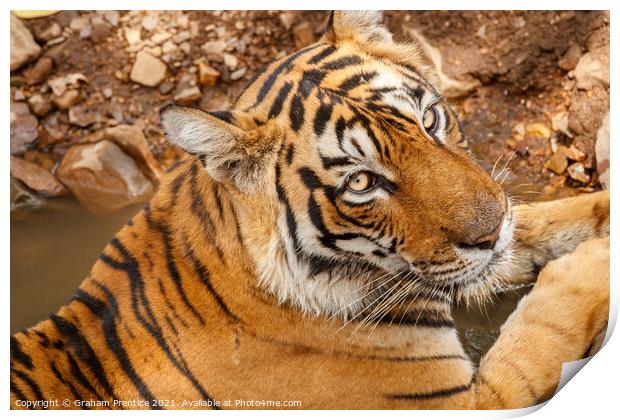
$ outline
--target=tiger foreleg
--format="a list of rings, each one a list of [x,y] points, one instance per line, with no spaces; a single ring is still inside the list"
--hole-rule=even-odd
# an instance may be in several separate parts
[[[585,241],[574,252],[549,263],[541,272],[533,289],[519,304],[517,308],[502,327],[499,338],[481,361],[476,388],[476,407],[483,409],[515,408],[530,406],[550,398],[559,381],[563,362],[578,360],[589,354],[599,338],[604,334],[608,318],[610,265],[609,237]]]

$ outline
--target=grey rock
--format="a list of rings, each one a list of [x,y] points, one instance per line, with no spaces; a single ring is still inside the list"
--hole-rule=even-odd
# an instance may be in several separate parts
[[[10,70],[13,71],[19,68],[24,64],[33,60],[38,57],[41,52],[41,48],[35,41],[31,33],[21,21],[21,20],[12,14],[10,16]]]

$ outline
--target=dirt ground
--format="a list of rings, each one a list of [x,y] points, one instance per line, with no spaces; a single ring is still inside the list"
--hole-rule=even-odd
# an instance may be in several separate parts
[[[12,153],[45,168],[55,175],[61,161],[69,149],[77,144],[98,142],[105,128],[126,124],[141,128],[157,161],[167,168],[177,159],[180,152],[165,142],[159,123],[159,108],[176,100],[211,110],[226,109],[256,71],[269,62],[318,39],[326,24],[327,12],[236,11],[232,12],[78,12],[66,11],[47,17],[22,20],[42,48],[41,56],[11,73],[12,103],[28,103],[33,113],[32,95],[40,95],[40,101],[48,101],[49,111],[39,111],[36,120],[38,136],[23,149]],[[597,52],[609,59],[609,14],[605,12],[586,12],[492,11],[487,12],[387,11],[385,21],[397,38],[411,40],[412,30],[423,37],[423,42],[438,50],[446,77],[471,84],[449,100],[459,109],[466,134],[476,155],[490,171],[497,160],[496,168],[508,168],[502,173],[511,192],[546,198],[563,196],[600,189],[594,151],[597,132],[609,107],[608,66],[607,82],[581,74],[576,68],[585,54]],[[138,51],[147,51],[166,65],[165,78],[154,87],[143,86],[130,78]],[[76,83],[79,97],[64,110],[55,105],[49,80],[80,72],[86,79]],[[51,70],[38,79],[31,74],[41,57],[50,57],[53,62]],[[201,80],[201,68],[205,64],[221,74],[213,86]],[[563,156],[556,156],[560,147]]]

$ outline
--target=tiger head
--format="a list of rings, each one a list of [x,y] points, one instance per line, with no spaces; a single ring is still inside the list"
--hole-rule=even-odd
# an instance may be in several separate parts
[[[389,291],[419,295],[442,294],[451,298],[468,296],[488,288],[495,273],[508,263],[514,224],[509,201],[497,183],[472,160],[456,113],[438,92],[434,72],[424,64],[415,45],[395,42],[382,24],[380,12],[334,12],[329,29],[319,42],[272,63],[252,80],[230,111],[212,113],[170,105],[161,112],[162,123],[170,140],[199,158],[209,175],[234,195],[240,216],[244,241],[255,263],[258,281],[282,301],[310,312],[321,314],[342,313],[345,317],[364,309],[380,294]]]

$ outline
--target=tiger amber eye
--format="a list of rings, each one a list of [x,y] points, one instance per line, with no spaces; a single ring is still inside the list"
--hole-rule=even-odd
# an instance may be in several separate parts
[[[424,127],[428,130],[432,129],[435,123],[436,116],[435,112],[433,108],[430,108],[425,111],[423,118],[423,123]]]
[[[350,190],[357,192],[361,192],[367,190],[371,185],[371,179],[370,175],[366,172],[358,172],[352,176],[347,185]]]

